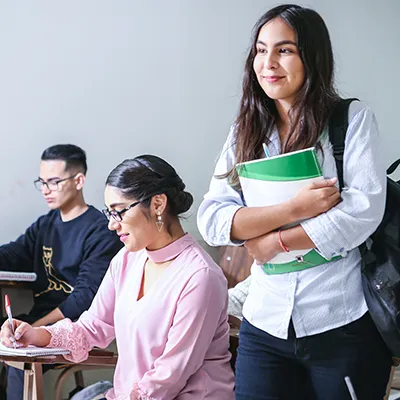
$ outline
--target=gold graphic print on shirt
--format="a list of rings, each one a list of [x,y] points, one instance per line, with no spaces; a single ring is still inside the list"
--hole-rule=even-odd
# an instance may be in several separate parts
[[[69,294],[73,291],[73,287],[66,282],[57,278],[55,269],[52,264],[53,249],[51,247],[47,247],[43,246],[43,256],[42,258],[47,276],[49,284],[46,290],[35,294],[35,298],[39,296],[50,291],[59,291],[61,290],[68,294]]]

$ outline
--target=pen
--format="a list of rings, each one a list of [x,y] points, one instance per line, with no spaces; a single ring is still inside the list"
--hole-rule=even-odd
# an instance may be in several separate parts
[[[268,158],[270,157],[268,149],[265,143],[262,143],[263,149],[267,158]]]
[[[16,348],[15,334],[13,324],[13,320],[12,316],[10,300],[9,301],[9,297],[6,293],[5,298],[5,310],[8,317],[8,319],[10,326],[11,331],[13,335],[13,336],[12,340],[10,337],[10,339],[13,343],[13,347]]]

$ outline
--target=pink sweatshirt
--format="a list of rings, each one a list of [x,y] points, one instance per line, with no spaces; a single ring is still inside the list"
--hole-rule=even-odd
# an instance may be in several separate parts
[[[106,348],[115,337],[119,356],[114,377],[114,388],[107,393],[107,399],[178,400],[233,400],[234,377],[229,362],[229,327],[227,321],[227,282],[221,270],[190,234],[186,235],[162,249],[155,251],[144,250],[136,253],[129,252],[124,248],[115,256],[94,300],[89,310],[83,313],[75,324],[66,319],[46,328],[52,335],[49,347],[62,347],[70,350],[71,354],[64,357],[75,362],[80,362],[88,358],[88,351],[95,346]],[[138,301],[138,297],[145,263],[148,258],[156,263],[174,259],[151,289]]]

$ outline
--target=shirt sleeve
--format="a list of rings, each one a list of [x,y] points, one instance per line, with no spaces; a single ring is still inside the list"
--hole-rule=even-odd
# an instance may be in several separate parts
[[[228,295],[229,299],[228,306],[228,314],[236,317],[242,320],[243,318],[242,309],[243,311],[243,306],[248,294],[252,277],[250,274],[245,280],[238,283],[232,288],[228,289]]]
[[[230,239],[232,223],[235,213],[241,208],[245,206],[241,194],[230,185],[227,178],[220,179],[215,177],[227,173],[236,164],[234,150],[234,129],[232,128],[225,143],[215,169],[214,174],[211,180],[209,190],[205,196],[198,210],[197,221],[198,228],[205,241],[212,246],[235,245],[242,245],[244,241],[233,241]]]
[[[134,385],[134,389],[130,396],[134,399],[174,399],[185,386],[189,378],[201,367],[222,317],[227,321],[227,299],[226,282],[216,276],[216,272],[209,269],[202,269],[194,274],[183,291],[178,302],[176,312],[169,333],[165,349],[162,355],[154,363],[154,368],[144,374],[143,378]],[[221,340],[228,337],[229,326],[226,322],[226,335],[221,334]],[[228,350],[228,338],[225,346]]]
[[[6,271],[29,272],[33,272],[33,265],[35,246],[38,232],[43,223],[43,217],[40,217],[37,221],[30,226],[17,240],[0,246],[0,269]]]
[[[327,212],[301,223],[305,231],[314,243],[322,256],[329,260],[338,255],[344,255],[364,242],[376,229],[383,218],[386,195],[386,169],[382,161],[378,128],[375,116],[369,108],[358,102],[352,102],[350,110],[351,120],[346,135],[343,165],[344,188],[341,194],[342,202]]]
[[[63,356],[68,360],[75,362],[81,362],[87,359],[89,351],[95,346],[105,348],[115,339],[114,320],[115,294],[115,284],[110,267],[104,278],[89,310],[83,313],[77,322],[73,322],[67,318],[60,321],[51,326],[44,327],[51,335],[51,340],[48,347],[53,347],[63,348],[69,350],[70,354]]]
[[[100,224],[97,228],[86,240],[84,248],[84,255],[82,263],[80,265],[73,292],[58,306],[65,317],[75,321],[83,312],[89,308],[96,293],[109,266],[111,260],[121,248],[120,241],[114,232],[110,232],[104,224]]]

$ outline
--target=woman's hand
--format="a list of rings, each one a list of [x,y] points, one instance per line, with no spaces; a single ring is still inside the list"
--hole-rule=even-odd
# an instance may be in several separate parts
[[[246,241],[244,245],[248,251],[251,257],[253,257],[257,264],[263,264],[268,262],[278,254],[282,251],[279,243],[278,232],[271,232],[264,235]]]
[[[18,347],[24,347],[30,345],[40,346],[42,347],[47,346],[50,342],[51,337],[50,333],[43,328],[34,328],[30,325],[28,323],[13,319],[14,329],[15,335],[13,335],[10,327],[9,320],[6,320],[2,325],[0,333],[0,337],[2,344],[8,347],[12,347],[14,346],[13,342],[17,342],[16,343]]]
[[[293,199],[289,200],[293,211],[298,218],[298,220],[306,219],[314,217],[329,210],[341,201],[340,193],[336,186],[337,178],[332,178],[313,182],[306,187],[301,189]]]

